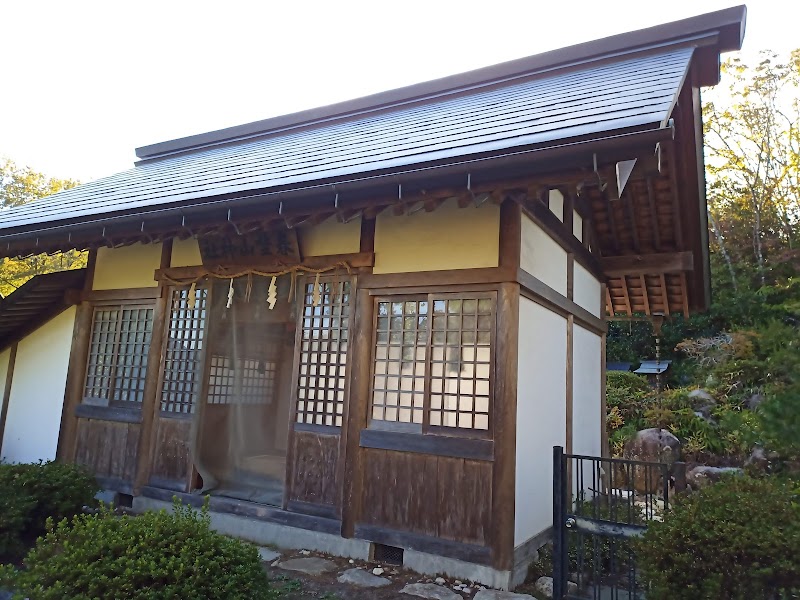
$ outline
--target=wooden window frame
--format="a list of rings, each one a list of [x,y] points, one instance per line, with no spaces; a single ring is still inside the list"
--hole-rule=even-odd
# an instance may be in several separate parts
[[[366,431],[463,438],[482,440],[492,440],[494,436],[495,393],[498,292],[494,289],[476,289],[453,291],[423,291],[415,289],[405,292],[398,290],[378,290],[371,295],[372,305],[372,328],[370,358],[367,427]],[[492,325],[490,333],[489,384],[488,398],[489,402],[487,413],[488,429],[469,428],[430,424],[432,365],[434,301],[443,300],[480,300],[491,299],[491,313]],[[378,305],[382,302],[406,302],[409,301],[426,301],[428,305],[428,321],[425,347],[423,405],[423,420],[421,424],[373,419],[375,370],[377,354],[378,314]]]
[[[305,275],[297,279],[297,305],[296,326],[292,375],[291,407],[289,415],[290,428],[299,431],[339,434],[347,424],[350,389],[350,381],[354,345],[352,337],[356,309],[357,283],[355,276],[334,274],[320,276],[319,282],[323,287],[325,283],[349,284],[348,303],[347,349],[345,353],[344,374],[344,384],[342,402],[342,414],[333,412],[334,424],[327,424],[309,423],[298,421],[298,402],[308,400],[299,398],[299,382],[302,353],[303,333],[306,304],[305,299],[307,286],[314,281],[315,275]],[[340,425],[335,424],[336,417],[341,417]],[[334,398],[334,404],[339,402]]]
[[[105,410],[115,408],[121,408],[136,411],[140,411],[147,400],[146,395],[146,387],[142,389],[142,401],[112,399],[117,376],[116,372],[119,358],[119,345],[122,315],[124,310],[146,309],[151,311],[151,323],[150,340],[144,353],[145,366],[142,380],[146,381],[148,370],[153,366],[149,364],[149,350],[154,338],[158,334],[155,330],[155,314],[156,304],[155,299],[122,298],[116,299],[112,297],[90,302],[91,312],[91,326],[89,330],[88,344],[85,367],[83,371],[83,376],[79,406],[94,406],[93,403],[85,403],[86,399],[93,398],[107,400],[108,405],[96,405],[98,409]],[[108,387],[108,398],[103,398],[92,396],[87,396],[86,392],[91,364],[92,345],[96,324],[95,315],[98,310],[107,310],[115,308],[119,311],[112,344],[114,349],[110,371]]]
[[[209,314],[211,303],[212,286],[204,282],[196,286],[197,291],[205,290],[205,317],[201,328],[200,339],[202,343],[196,363],[197,389],[196,396],[187,403],[169,403],[164,401],[164,387],[167,370],[168,341],[170,337],[174,297],[176,292],[189,291],[184,285],[174,285],[169,287],[167,291],[167,306],[161,338],[162,357],[159,363],[158,382],[155,390],[158,415],[167,418],[192,418],[204,396],[205,385],[204,378],[206,371],[205,363],[209,329]],[[189,412],[184,412],[165,410],[163,406],[171,404],[178,406],[185,405],[189,407]]]

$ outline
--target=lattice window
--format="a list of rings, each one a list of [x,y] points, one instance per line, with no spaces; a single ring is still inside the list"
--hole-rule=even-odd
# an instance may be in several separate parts
[[[140,404],[143,400],[147,366],[147,359],[152,336],[153,316],[153,307],[145,306],[122,305],[110,307],[97,307],[94,312],[84,392],[84,398],[91,401],[106,403],[133,403]]]
[[[493,370],[493,339],[495,328],[495,293],[431,295],[426,296],[376,299],[375,343],[371,395],[372,400],[371,427],[395,428],[421,432],[437,428],[488,432],[490,428],[490,404]]]
[[[303,288],[303,297],[298,368],[296,422],[300,423],[341,427],[345,398],[345,382],[350,314],[350,282],[326,278],[321,281],[318,306],[314,306],[314,281],[307,281]]]
[[[274,399],[279,366],[275,360],[261,359],[243,359],[233,360],[227,356],[214,355],[210,356],[209,373],[208,404],[271,404]],[[270,344],[265,341],[265,345]]]
[[[161,411],[188,414],[194,412],[199,397],[202,372],[202,353],[207,312],[207,289],[200,288],[194,290],[194,306],[190,307],[188,289],[172,290],[171,307],[165,349],[165,359],[161,390]]]
[[[372,383],[373,419],[379,420],[421,424],[423,420],[425,368],[427,338],[428,304],[426,300],[395,300],[377,302],[375,363]]]

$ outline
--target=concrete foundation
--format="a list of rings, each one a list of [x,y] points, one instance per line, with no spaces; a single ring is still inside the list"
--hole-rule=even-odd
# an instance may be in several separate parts
[[[211,510],[210,515],[212,528],[221,533],[249,541],[259,545],[269,545],[284,549],[304,549],[317,551],[331,555],[369,561],[372,542],[360,539],[349,539],[328,533],[317,532]],[[512,589],[523,581],[527,572],[527,565],[515,567],[514,571],[501,571],[491,567],[413,550],[405,549],[402,567],[429,576],[443,575],[456,579],[473,582],[489,587],[504,590]],[[138,513],[148,510],[172,510],[172,503],[137,495],[133,500],[133,511]]]

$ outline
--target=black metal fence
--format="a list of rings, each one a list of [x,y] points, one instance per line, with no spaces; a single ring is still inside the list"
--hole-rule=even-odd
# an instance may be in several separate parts
[[[670,492],[683,487],[684,465],[680,462],[671,466],[660,463],[565,454],[562,447],[554,447],[554,599],[631,600],[644,598],[637,576],[636,560],[631,545],[632,538],[641,535],[650,521],[659,520],[669,507]]]

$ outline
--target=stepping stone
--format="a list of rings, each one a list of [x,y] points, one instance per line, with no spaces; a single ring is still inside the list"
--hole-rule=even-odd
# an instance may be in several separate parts
[[[336,580],[341,583],[354,585],[358,587],[372,588],[383,587],[391,584],[391,580],[374,575],[360,568],[352,568],[341,574]]]
[[[484,589],[486,590],[481,590],[474,596],[474,600],[536,600],[533,596],[526,594],[521,594],[503,591]]]
[[[277,566],[282,569],[299,572],[313,576],[317,576],[323,573],[336,569],[336,564],[328,560],[316,557],[309,557],[307,558],[295,558],[280,562]]]
[[[259,547],[258,550],[261,561],[266,562],[272,562],[277,559],[281,558],[281,554],[269,548],[265,547]]]
[[[428,599],[433,600],[463,600],[462,596],[447,588],[436,584],[426,584],[417,583],[406,585],[401,591],[401,593]]]

